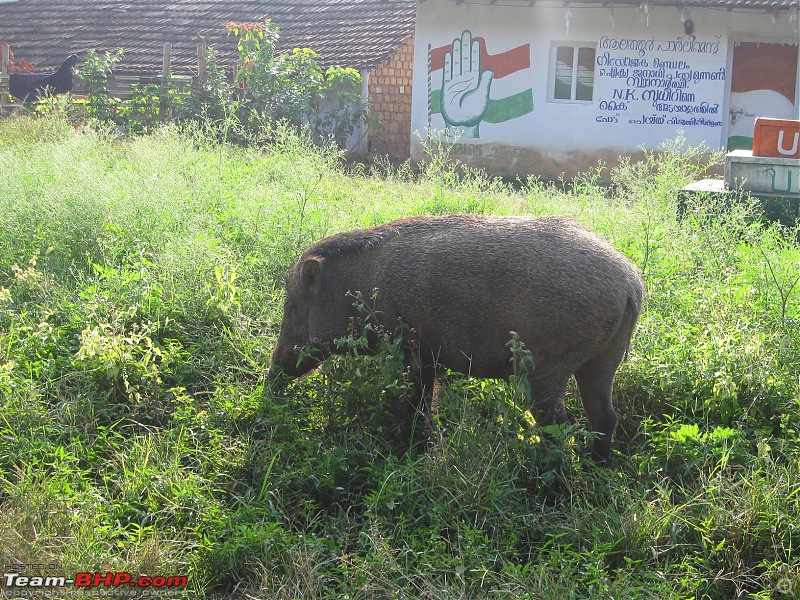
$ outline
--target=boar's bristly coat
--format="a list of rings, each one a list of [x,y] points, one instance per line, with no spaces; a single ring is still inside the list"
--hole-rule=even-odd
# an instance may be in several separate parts
[[[334,340],[346,336],[351,318],[357,316],[352,293],[360,292],[367,299],[377,290],[375,308],[383,325],[392,328],[400,319],[409,325],[423,365],[421,377],[422,388],[431,391],[437,365],[477,377],[508,378],[513,368],[508,344],[512,330],[532,353],[534,365],[529,377],[538,422],[564,422],[567,418],[562,399],[570,377],[574,374],[591,427],[600,434],[594,445],[595,457],[604,461],[609,455],[617,418],[611,399],[614,374],[625,355],[644,299],[644,284],[637,268],[621,252],[569,219],[456,215],[452,216],[406,218],[376,227],[337,234],[311,245],[289,271],[283,320],[268,377],[300,376],[319,364],[313,357],[300,360],[299,348],[312,345],[324,354],[335,351]]]

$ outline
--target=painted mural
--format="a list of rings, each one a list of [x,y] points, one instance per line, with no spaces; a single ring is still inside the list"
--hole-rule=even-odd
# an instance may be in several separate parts
[[[752,148],[754,123],[757,117],[768,117],[786,119],[798,119],[798,110],[795,97],[797,78],[797,66],[798,46],[789,44],[750,43],[744,42],[735,45],[733,53],[730,111],[730,123],[727,146],[729,150]]]
[[[524,44],[503,52],[492,54],[488,53],[486,39],[472,36],[472,31],[466,30],[450,44],[436,48],[428,47],[428,128],[446,130],[452,137],[480,138],[480,126],[483,122],[497,124],[517,119],[533,111],[533,90],[527,86],[526,72],[530,69],[530,44]]]
[[[550,3],[453,2],[449,0],[428,0],[418,3],[412,117],[412,159],[426,160],[426,132],[432,131],[453,141],[451,153],[466,164],[504,174],[533,173],[549,177],[570,177],[602,164],[617,165],[620,156],[640,157],[644,149],[656,149],[679,136],[687,145],[721,149],[739,134],[752,138],[752,115],[788,118],[797,114],[798,20],[766,18],[763,11],[721,11],[696,5],[683,11],[675,6],[621,5],[564,6]],[[794,146],[792,137],[782,139],[787,152]],[[785,186],[780,174],[775,174],[776,186]],[[753,52],[753,62],[747,67],[747,52]]]

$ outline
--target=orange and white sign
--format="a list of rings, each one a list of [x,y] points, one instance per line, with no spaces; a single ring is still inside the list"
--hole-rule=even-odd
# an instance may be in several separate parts
[[[800,158],[800,120],[792,120],[765,118],[759,118],[755,119],[753,143],[753,156],[788,158]]]

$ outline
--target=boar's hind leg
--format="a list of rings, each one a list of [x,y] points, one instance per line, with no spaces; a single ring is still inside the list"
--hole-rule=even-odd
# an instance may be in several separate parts
[[[617,425],[618,419],[612,403],[612,391],[614,376],[617,368],[623,357],[624,352],[600,356],[589,361],[576,370],[575,375],[584,408],[590,423],[592,430],[600,434],[599,438],[594,441],[593,453],[595,460],[599,462],[604,462],[609,458],[613,435]]]

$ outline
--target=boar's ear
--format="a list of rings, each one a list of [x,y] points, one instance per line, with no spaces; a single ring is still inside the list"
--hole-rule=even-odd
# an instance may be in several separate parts
[[[321,278],[322,262],[317,259],[308,259],[303,264],[301,268],[301,277],[304,288],[314,294],[319,292],[321,285]]]

